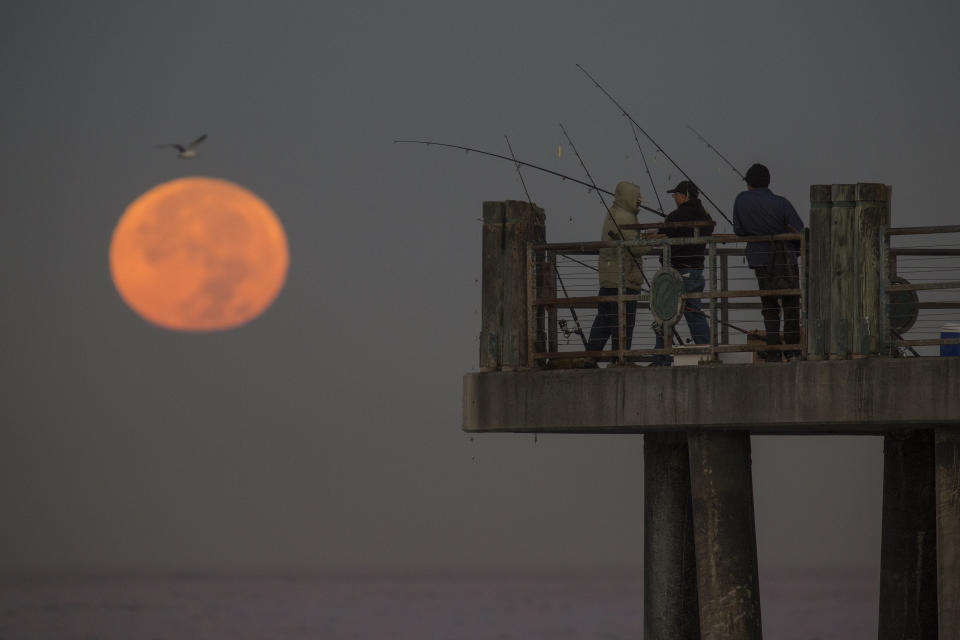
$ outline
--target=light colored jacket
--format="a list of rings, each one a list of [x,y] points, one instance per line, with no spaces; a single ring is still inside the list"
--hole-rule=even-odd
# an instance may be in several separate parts
[[[601,241],[608,242],[615,242],[621,239],[632,240],[639,238],[640,234],[638,230],[618,229],[619,225],[636,224],[638,210],[637,201],[641,189],[633,183],[624,181],[617,184],[614,201],[609,210],[609,215],[605,215],[602,228]],[[599,250],[599,287],[618,288],[620,281],[620,271],[617,260],[618,252],[616,248]],[[625,280],[625,288],[640,290],[643,282],[641,251],[639,247],[633,247],[632,252],[636,259],[631,257],[631,251],[624,248],[623,253]]]

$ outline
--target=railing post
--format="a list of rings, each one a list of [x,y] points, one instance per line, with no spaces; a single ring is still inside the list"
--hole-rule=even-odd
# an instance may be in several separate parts
[[[890,300],[887,290],[891,280],[890,259],[890,238],[886,233],[886,228],[879,229],[881,255],[880,264],[881,300],[882,312],[880,318],[880,350],[882,355],[892,356],[894,351],[891,333],[890,320],[891,307]]]
[[[710,348],[717,347],[717,317],[716,290],[717,280],[716,257],[716,243],[711,240],[708,243],[709,276],[710,310]],[[715,351],[711,351],[711,360],[716,362],[718,355]]]
[[[663,335],[664,348],[668,349],[670,354],[674,354],[673,335],[673,328],[677,325],[673,324],[667,326],[665,323],[661,328]],[[671,247],[669,238],[663,241],[663,260],[662,264],[666,267],[668,267],[672,264],[671,255]]]
[[[544,251],[544,260],[541,265],[542,269],[541,277],[543,284],[543,296],[550,298],[557,298],[557,283],[558,273],[556,265],[556,254],[551,251]],[[558,311],[556,305],[552,305],[546,309],[546,325],[545,330],[546,348],[547,352],[556,352],[558,348]]]
[[[729,344],[729,324],[730,320],[729,313],[729,298],[723,298],[720,304],[720,309],[722,324],[720,328],[722,344]],[[723,292],[729,290],[729,273],[728,256],[720,255],[720,288]]]
[[[616,359],[619,364],[624,364],[624,352],[626,337],[626,313],[624,297],[625,293],[625,279],[624,250],[622,241],[619,241],[617,249],[617,254],[619,269],[618,292],[617,302],[618,334],[618,346]]]

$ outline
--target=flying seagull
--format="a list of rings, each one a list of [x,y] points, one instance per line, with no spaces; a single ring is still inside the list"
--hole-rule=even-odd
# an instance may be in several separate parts
[[[179,152],[177,157],[181,159],[190,159],[197,156],[197,152],[196,147],[207,138],[207,134],[203,134],[192,142],[185,146],[174,143],[158,145],[158,148],[171,147],[176,148]]]

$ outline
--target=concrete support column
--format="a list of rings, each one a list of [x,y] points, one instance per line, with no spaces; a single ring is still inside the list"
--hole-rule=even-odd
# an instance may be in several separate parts
[[[701,635],[706,640],[759,640],[762,636],[752,478],[750,437],[747,431],[727,431],[723,432],[691,432],[688,437],[697,569]]]
[[[935,434],[936,499],[937,567],[938,586],[939,640],[955,639],[960,626],[960,429],[937,428]]]
[[[686,433],[673,432],[652,432],[644,435],[644,637],[683,640],[699,640],[700,636],[696,565],[695,561],[688,449]]]
[[[937,630],[937,583],[936,564],[937,542],[934,473],[933,431],[928,429],[907,431],[884,436],[884,462],[879,629],[879,640],[934,638]]]

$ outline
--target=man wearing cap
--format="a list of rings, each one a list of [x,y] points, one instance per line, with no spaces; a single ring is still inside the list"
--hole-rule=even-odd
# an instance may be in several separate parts
[[[743,236],[760,235],[774,235],[801,231],[804,225],[793,206],[786,198],[774,194],[769,190],[770,173],[767,167],[758,163],[751,166],[744,177],[749,189],[740,193],[735,200],[733,212],[733,225],[735,234]],[[797,253],[799,249],[799,241],[791,241],[787,247],[782,243],[760,242],[747,242],[746,253],[748,265],[755,272],[760,290],[799,288],[799,279],[797,275]],[[767,345],[800,344],[800,297],[792,296],[760,296]],[[778,362],[782,359],[779,351],[770,351],[765,359]],[[783,309],[783,342],[780,333],[780,309],[781,305]],[[798,354],[792,351],[786,353],[788,360]]]
[[[664,223],[683,223],[706,222],[710,225],[696,227],[700,236],[712,235],[715,224],[704,208],[699,198],[699,191],[695,184],[686,180],[680,182],[675,188],[667,191],[672,195],[677,208],[665,217]],[[682,278],[685,292],[690,293],[703,291],[705,286],[703,271],[706,243],[696,244],[675,245],[671,247],[671,267],[678,271]],[[702,312],[702,299],[689,299],[684,301],[684,310],[683,314],[692,338],[695,344],[710,344],[710,330],[706,315]],[[670,238],[694,237],[694,226],[671,226],[660,227],[658,233]],[[672,355],[656,355],[650,366],[667,366],[672,364]],[[655,324],[656,341],[655,348],[660,349],[664,347],[664,339]]]

